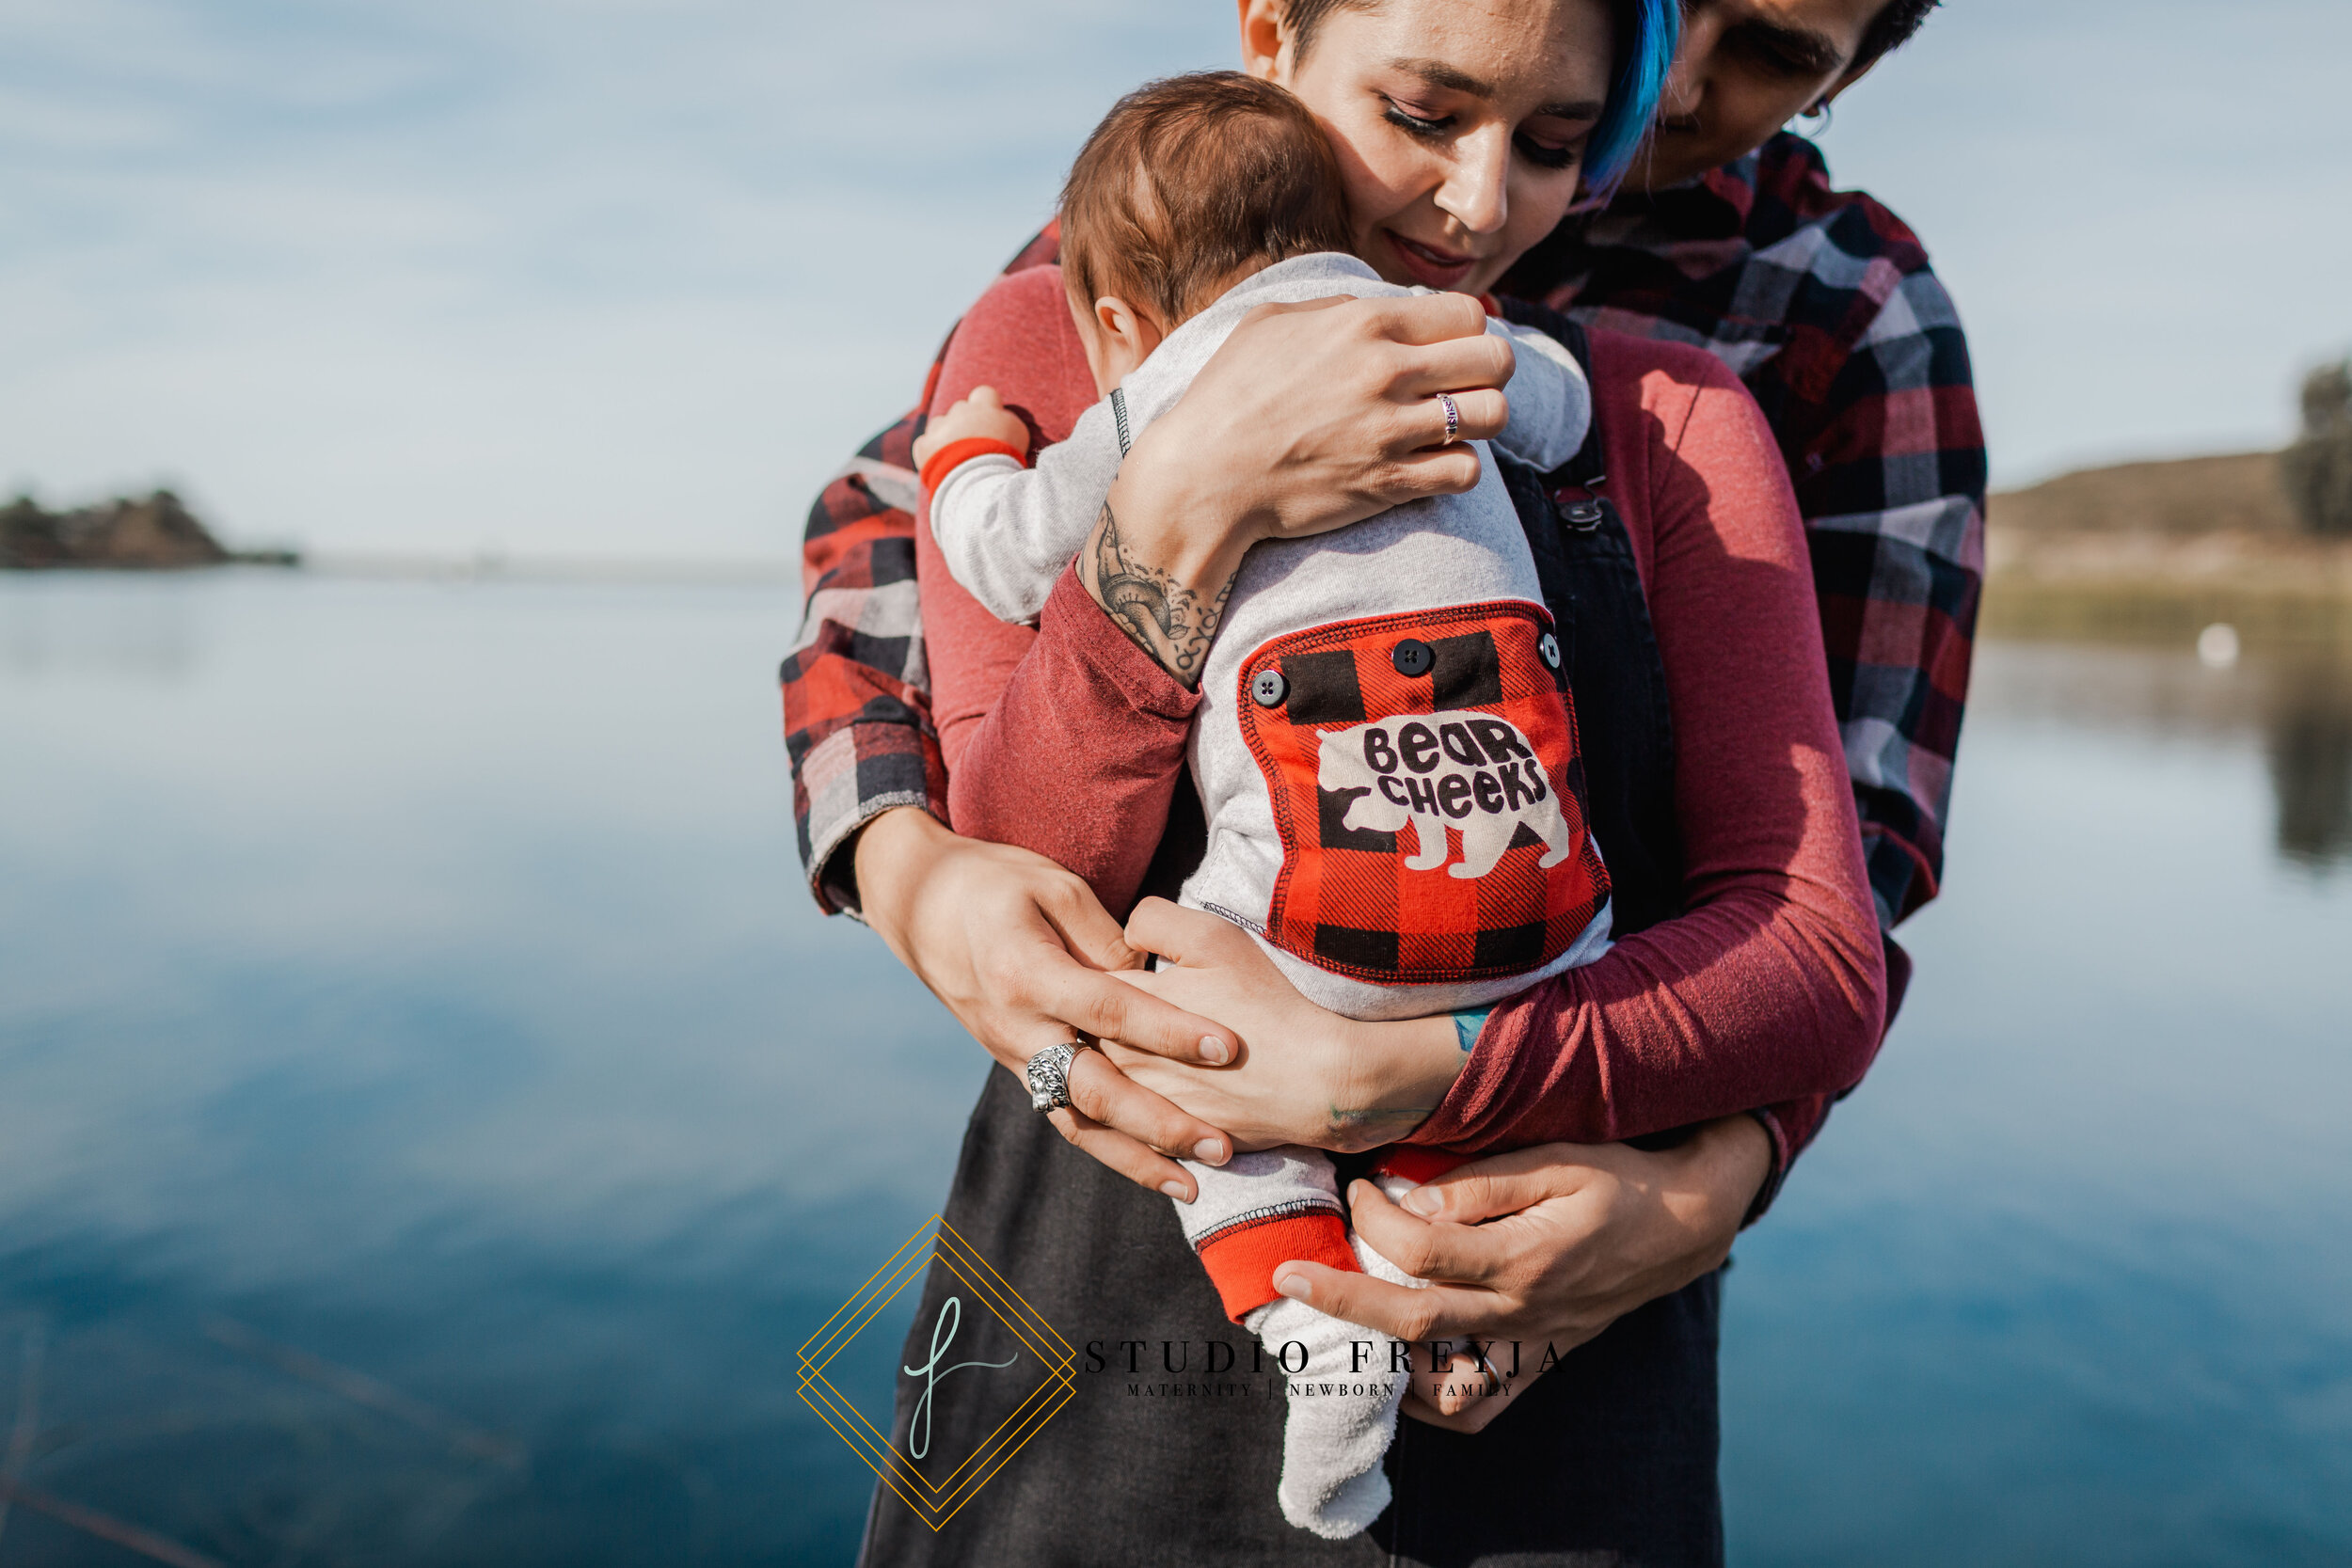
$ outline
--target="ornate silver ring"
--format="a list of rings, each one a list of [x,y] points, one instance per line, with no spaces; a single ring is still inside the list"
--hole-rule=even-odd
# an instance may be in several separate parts
[[[1445,419],[1445,432],[1444,444],[1451,444],[1457,439],[1460,427],[1460,422],[1457,405],[1450,394],[1438,393],[1437,399],[1442,406]]]
[[[1025,1071],[1033,1108],[1041,1113],[1069,1107],[1073,1104],[1069,1091],[1069,1069],[1077,1053],[1091,1047],[1089,1041],[1074,1037],[1069,1041],[1046,1047],[1028,1059]]]

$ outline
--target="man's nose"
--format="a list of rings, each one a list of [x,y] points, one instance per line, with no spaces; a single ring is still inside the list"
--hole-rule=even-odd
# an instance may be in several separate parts
[[[1721,38],[1722,26],[1709,7],[1698,6],[1686,8],[1682,34],[1660,101],[1659,115],[1661,119],[1684,119],[1696,115],[1704,100],[1712,53]]]

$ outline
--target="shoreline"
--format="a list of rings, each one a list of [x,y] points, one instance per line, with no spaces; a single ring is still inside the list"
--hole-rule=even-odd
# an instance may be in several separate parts
[[[356,552],[304,553],[294,561],[278,552],[252,552],[216,562],[163,565],[76,563],[0,569],[0,582],[42,579],[150,579],[163,578],[202,578],[233,571],[290,578],[457,583],[704,586],[787,586],[798,592],[802,566],[797,557],[740,558],[517,557],[485,553],[468,557]]]
[[[2208,625],[2228,624],[2252,642],[2352,647],[2352,543],[2270,531],[2233,531],[2195,533],[2024,531],[1995,523],[1988,530],[1986,584],[1979,630],[1985,636],[2190,641]]]

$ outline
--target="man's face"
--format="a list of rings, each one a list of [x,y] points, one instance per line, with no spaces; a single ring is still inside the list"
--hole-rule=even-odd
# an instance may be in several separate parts
[[[1626,184],[1655,190],[1695,177],[1752,151],[1797,114],[1841,92],[1869,68],[1854,64],[1865,32],[1886,0],[1684,0],[1684,35],[1661,103],[1653,153],[1637,160]]]

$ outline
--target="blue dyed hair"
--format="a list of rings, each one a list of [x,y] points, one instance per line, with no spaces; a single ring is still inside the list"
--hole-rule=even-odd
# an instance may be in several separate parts
[[[1649,134],[1678,41],[1681,18],[1679,0],[1612,0],[1616,43],[1614,83],[1602,114],[1589,138],[1584,160],[1584,181],[1595,197],[1607,197],[1622,182]]]
[[[1615,39],[1613,84],[1602,114],[1587,142],[1584,162],[1584,182],[1597,198],[1610,195],[1627,174],[1649,133],[1678,41],[1681,20],[1681,0],[1608,0]],[[1377,3],[1374,0],[1289,0],[1286,10],[1301,57],[1325,17],[1334,9]],[[1936,0],[1899,0],[1899,5],[1931,6]]]

